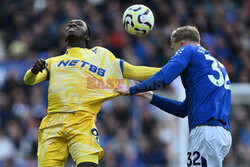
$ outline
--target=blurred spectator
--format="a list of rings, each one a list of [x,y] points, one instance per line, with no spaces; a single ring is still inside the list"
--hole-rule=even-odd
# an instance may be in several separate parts
[[[14,157],[12,157],[14,154],[15,150],[14,145],[11,139],[10,139],[4,135],[2,130],[0,130],[0,148],[1,146],[0,153],[0,162],[3,162]]]

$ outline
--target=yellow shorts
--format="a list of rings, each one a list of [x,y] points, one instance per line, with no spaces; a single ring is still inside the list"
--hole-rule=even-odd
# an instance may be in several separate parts
[[[38,158],[38,166],[41,167],[59,167],[64,166],[67,160],[69,153],[72,155],[73,160],[76,165],[83,162],[93,162],[98,164],[99,159],[103,156],[104,152],[102,148],[99,145],[99,135],[97,129],[95,125],[95,116],[90,114],[86,112],[79,111],[74,113],[66,113],[50,114],[45,117],[42,122],[39,129],[38,136],[38,150],[37,154]]]

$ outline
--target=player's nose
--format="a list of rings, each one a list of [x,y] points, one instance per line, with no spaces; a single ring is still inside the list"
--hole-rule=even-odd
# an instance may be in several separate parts
[[[68,25],[70,27],[76,27],[76,24],[73,22]]]

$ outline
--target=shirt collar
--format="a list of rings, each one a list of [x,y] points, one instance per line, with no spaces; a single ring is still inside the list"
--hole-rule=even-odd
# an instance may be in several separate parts
[[[69,55],[73,54],[76,54],[80,52],[82,49],[82,51],[85,49],[78,47],[68,47],[65,53],[67,55],[71,54]]]

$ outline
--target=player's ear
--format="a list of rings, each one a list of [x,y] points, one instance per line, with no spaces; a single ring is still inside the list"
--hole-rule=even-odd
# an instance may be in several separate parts
[[[84,37],[84,38],[86,41],[87,44],[91,39],[91,37],[90,36],[86,34]]]

